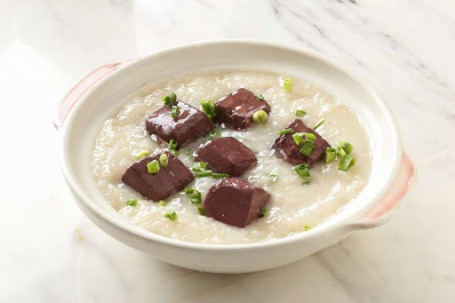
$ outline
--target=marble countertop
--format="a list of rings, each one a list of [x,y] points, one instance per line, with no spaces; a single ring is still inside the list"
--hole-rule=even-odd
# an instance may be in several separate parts
[[[0,85],[3,97],[0,119],[2,186],[0,220],[0,302],[309,302],[455,302],[455,182],[455,60],[455,2],[444,0],[375,0],[265,1],[215,0],[183,1],[79,0],[55,1],[24,0],[20,1],[3,1],[0,5]],[[412,188],[391,221],[379,228],[358,232],[341,242],[296,263],[269,271],[238,275],[221,275],[196,272],[171,266],[124,245],[105,234],[87,219],[72,200],[58,167],[57,135],[51,123],[55,108],[62,97],[81,77],[100,64],[139,57],[168,47],[196,41],[228,38],[259,39],[321,52],[347,65],[374,84],[389,103],[400,124],[405,148],[417,167],[418,176]]]

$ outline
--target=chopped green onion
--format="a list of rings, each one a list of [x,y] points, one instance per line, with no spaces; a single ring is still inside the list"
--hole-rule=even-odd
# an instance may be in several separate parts
[[[137,206],[137,199],[128,199],[126,202],[126,204],[133,207]]]
[[[208,165],[208,163],[204,162],[195,162],[192,167],[192,170],[195,177],[199,178],[204,177],[208,177],[213,175],[213,174],[212,170],[207,169]]]
[[[137,159],[140,159],[148,156],[149,154],[150,156],[150,151],[146,150],[144,150],[140,152],[135,155],[136,160]]]
[[[184,192],[188,194],[192,194],[193,192],[198,191],[194,188],[186,187],[184,190]]]
[[[257,110],[253,115],[253,121],[258,124],[263,124],[267,123],[268,118],[268,114],[263,110]]]
[[[195,162],[192,167],[192,171],[194,172],[206,170],[208,166],[208,163],[204,162]]]
[[[170,139],[168,147],[169,152],[173,154],[173,155],[177,155],[178,151],[177,153],[178,142],[176,140],[172,139]]]
[[[313,142],[309,141],[305,141],[303,144],[301,150],[300,148],[300,153],[304,155],[305,156],[309,156],[315,147],[315,144]]]
[[[293,132],[293,129],[289,128],[287,129],[281,130],[279,133],[279,135],[284,135],[289,134]]]
[[[312,133],[305,133],[305,136],[308,141],[315,142],[316,140],[316,136]]]
[[[355,158],[352,157],[346,154],[347,155],[342,156],[339,163],[338,168],[339,170],[346,171],[350,168],[355,164]]]
[[[321,126],[325,121],[325,119],[321,119],[313,128],[313,130],[315,130]]]
[[[229,174],[221,173],[214,173],[213,172],[212,177],[218,179],[225,178],[229,178],[230,176]]]
[[[166,106],[170,107],[175,101],[176,103],[177,98],[176,94],[173,92],[168,95],[163,97],[162,98],[162,99],[165,105]]]
[[[346,153],[347,154],[349,155],[352,151],[353,149],[353,147],[349,142],[343,141],[339,143],[338,148],[342,148]]]
[[[192,204],[200,204],[202,200],[201,195],[201,194],[197,189],[193,188],[190,188],[188,187],[184,189],[185,192],[189,197]]]
[[[191,149],[187,149],[186,151],[186,155],[191,159],[193,159],[193,150]]]
[[[160,155],[159,160],[160,163],[163,168],[164,166],[164,168],[168,166],[169,159],[167,154],[164,153]]]
[[[308,169],[308,166],[305,162],[294,167],[295,170],[299,176],[303,179],[304,183],[304,184],[308,184],[310,181],[310,173]]]
[[[215,129],[208,131],[203,134],[204,137],[208,137],[210,141],[211,140],[215,138],[220,137],[221,133],[218,129]]]
[[[296,145],[298,146],[302,145],[304,141],[302,137],[302,134],[304,133],[296,133],[292,135],[292,137]]]
[[[284,80],[283,78],[282,85],[283,89],[287,92],[291,92],[292,90],[292,79],[290,78],[285,78]]]
[[[178,217],[176,212],[174,211],[170,212],[167,212],[165,215],[165,217],[171,220],[171,221],[175,221],[177,218]]]
[[[325,163],[329,163],[334,161],[336,158],[336,149],[331,147],[327,147],[325,153]]]
[[[158,202],[158,206],[159,206],[163,207],[167,205],[167,202],[165,200],[161,200]]]
[[[269,175],[271,179],[271,180],[273,183],[277,182],[278,178],[279,178],[277,174],[271,174]]]
[[[209,119],[213,119],[216,115],[216,109],[213,101],[209,100],[202,100],[201,103],[201,110],[207,115]]]
[[[316,136],[315,135],[311,133],[300,132],[292,135],[292,137],[294,141],[297,146],[302,146],[301,150],[300,148],[300,153],[301,153],[306,156],[310,156],[309,155],[315,147]]]
[[[311,229],[311,225],[309,224],[305,224],[304,227],[304,231],[307,231]]]
[[[178,120],[177,119],[180,113],[180,109],[179,106],[175,105],[171,107],[171,115],[174,120]]]
[[[156,160],[154,160],[150,162],[146,163],[147,171],[149,174],[153,174],[158,173],[160,169],[159,162]]]
[[[197,208],[198,210],[200,215],[205,216],[206,216],[206,214],[205,210],[203,206],[199,205]]]
[[[226,178],[231,176],[229,174],[219,173],[213,173],[213,171],[208,169],[208,163],[204,162],[195,162],[191,168],[195,177],[199,178],[204,177],[222,178]]]
[[[297,111],[296,109],[295,115],[299,117],[301,116],[305,116],[307,113],[306,111],[298,109]]]
[[[266,207],[262,207],[259,212],[258,217],[259,218],[260,218],[264,217],[267,213],[267,211],[268,211]]]
[[[214,173],[210,170],[203,170],[205,171],[201,171],[193,172],[195,177],[197,178],[208,177],[212,176],[213,174]]]
[[[342,157],[346,155],[347,154],[345,150],[342,148],[336,148],[336,150],[337,156]]]
[[[261,94],[256,97],[261,101],[264,101],[265,100],[263,96]]]

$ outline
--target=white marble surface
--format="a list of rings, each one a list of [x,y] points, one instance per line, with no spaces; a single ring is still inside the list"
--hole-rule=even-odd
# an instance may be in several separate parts
[[[309,302],[455,302],[455,124],[455,0],[376,0],[262,1],[218,0],[178,1],[80,0],[14,1],[2,0],[0,4],[0,85],[2,94],[0,116],[1,157],[0,234],[0,302]],[[79,210],[71,198],[58,168],[56,134],[51,123],[54,110],[60,99],[73,84],[93,68],[103,63],[133,58],[172,46],[195,41],[221,38],[254,38],[320,51],[350,66],[357,72],[371,80],[389,102],[400,123],[405,148],[417,166],[418,177],[402,206],[391,221],[380,228],[356,233],[346,240],[294,264],[264,272],[240,275],[219,275],[194,272],[162,263],[109,237],[92,224]]]

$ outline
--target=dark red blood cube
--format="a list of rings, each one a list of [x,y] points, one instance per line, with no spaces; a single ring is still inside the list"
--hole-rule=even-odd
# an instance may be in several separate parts
[[[156,111],[149,116],[146,121],[146,129],[150,134],[154,134],[168,143],[172,138],[178,142],[178,148],[183,147],[196,140],[205,132],[210,130],[214,127],[212,121],[202,112],[196,108],[182,101],[178,101],[173,104],[179,106],[179,115],[175,120],[171,114],[171,107],[165,106]]]
[[[270,105],[264,100],[259,100],[251,91],[241,88],[220,99],[215,103],[217,114],[215,121],[219,123],[223,123],[230,128],[235,129],[246,129],[253,124],[253,116],[256,111],[263,110],[268,114],[270,113]]]
[[[217,138],[210,141],[201,147],[197,153],[196,161],[200,161],[207,162],[210,169],[215,172],[228,174],[232,176],[239,176],[256,164],[257,160],[253,152],[245,145],[233,137],[225,137],[221,138]]]
[[[260,187],[239,178],[225,178],[214,184],[209,190],[204,201],[204,208],[207,216],[226,224],[238,227],[245,227],[258,217],[261,208],[265,206],[270,199],[270,194]]]
[[[275,155],[294,165],[305,163],[310,167],[315,163],[323,159],[327,147],[330,147],[329,143],[320,136],[317,132],[312,129],[307,127],[300,119],[296,119],[286,127],[291,129],[294,131],[292,133],[281,135],[276,139],[272,147],[276,151]],[[311,153],[307,156],[300,153],[300,147],[296,145],[292,137],[292,135],[297,132],[302,132],[311,133],[316,136],[315,146]]]
[[[168,166],[164,167],[160,165],[160,169],[157,173],[153,174],[148,173],[146,164],[154,160],[159,160],[161,153],[144,158],[133,164],[126,170],[122,177],[122,181],[124,183],[138,192],[146,198],[156,201],[165,199],[174,193],[184,189],[188,184],[194,180],[194,177],[190,170],[176,157],[171,154],[166,152],[168,156]]]

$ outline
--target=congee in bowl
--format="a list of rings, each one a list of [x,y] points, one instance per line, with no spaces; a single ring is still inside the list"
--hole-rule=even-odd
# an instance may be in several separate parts
[[[340,100],[322,91],[310,82],[293,76],[265,72],[221,71],[179,76],[160,83],[147,83],[137,92],[111,117],[104,122],[96,136],[91,160],[93,176],[100,191],[118,212],[135,224],[153,233],[189,242],[220,244],[234,244],[266,241],[309,231],[339,213],[348,202],[355,198],[366,185],[371,169],[371,152],[367,134],[355,113]]]

